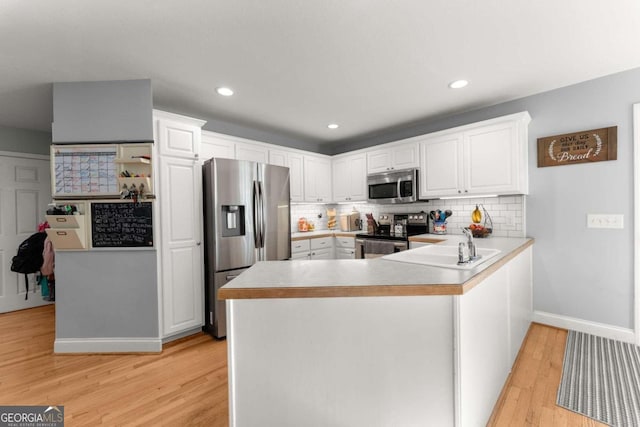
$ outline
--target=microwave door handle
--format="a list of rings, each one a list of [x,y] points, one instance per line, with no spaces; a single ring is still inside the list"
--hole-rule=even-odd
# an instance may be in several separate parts
[[[397,183],[397,196],[398,198],[402,198],[401,191],[401,185],[402,179],[400,178],[398,178]]]

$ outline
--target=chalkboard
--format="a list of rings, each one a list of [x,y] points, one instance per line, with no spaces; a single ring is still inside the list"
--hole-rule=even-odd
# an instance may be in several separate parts
[[[105,247],[153,247],[152,202],[135,203],[131,202],[115,203],[95,203],[91,203],[92,241],[94,248]]]

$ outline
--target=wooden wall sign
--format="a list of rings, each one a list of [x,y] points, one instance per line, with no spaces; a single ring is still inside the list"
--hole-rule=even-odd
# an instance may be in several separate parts
[[[617,159],[617,126],[603,128],[547,137],[537,139],[538,149],[538,167],[556,166],[563,165],[596,162]]]

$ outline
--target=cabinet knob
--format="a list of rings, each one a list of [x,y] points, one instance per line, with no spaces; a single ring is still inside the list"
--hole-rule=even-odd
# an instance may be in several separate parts
[[[197,246],[201,246],[201,242],[197,242],[196,244]]]
[[[199,158],[199,154],[197,153],[195,153],[194,156],[197,160]]]
[[[468,193],[468,190],[465,189],[465,193]]]

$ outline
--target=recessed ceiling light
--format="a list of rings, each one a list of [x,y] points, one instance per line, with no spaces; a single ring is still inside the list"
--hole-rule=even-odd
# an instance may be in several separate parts
[[[332,123],[331,125],[330,123],[327,127],[330,129],[336,129],[340,126],[338,124]]]
[[[469,82],[466,80],[458,80],[451,82],[449,85],[450,88],[457,89],[462,88],[468,85]]]
[[[217,89],[216,87],[216,92],[220,95],[228,97],[228,96],[232,96],[234,93],[232,89],[225,87],[218,87]]]

